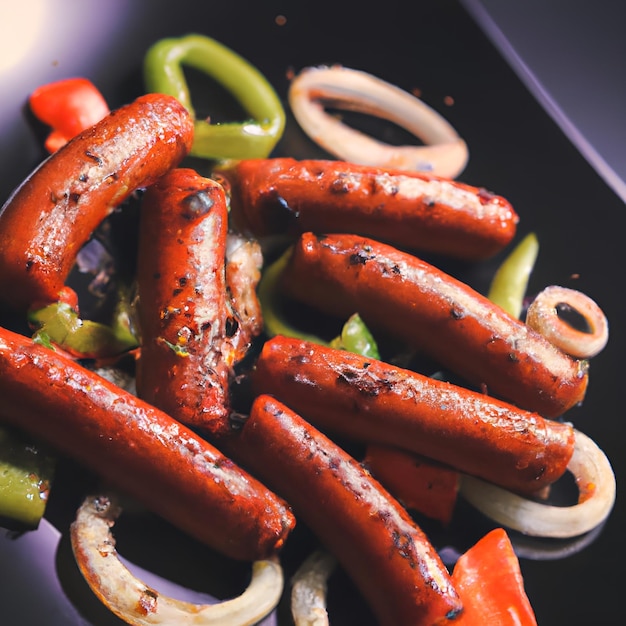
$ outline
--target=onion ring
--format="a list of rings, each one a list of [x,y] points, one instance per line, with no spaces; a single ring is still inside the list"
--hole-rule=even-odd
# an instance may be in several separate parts
[[[331,554],[320,550],[312,553],[301,565],[292,578],[291,611],[295,626],[329,626],[329,621],[326,602],[327,586],[327,580],[335,567],[336,561]]]
[[[584,359],[593,357],[603,350],[607,343],[609,335],[608,322],[603,312],[595,301],[579,291],[558,286],[549,286],[539,293],[529,306],[526,317],[526,324],[540,333],[554,345],[571,356]],[[590,328],[590,332],[581,331],[574,328],[564,320],[559,317],[557,307],[560,305],[566,305],[582,315]]]
[[[112,496],[88,496],[83,502],[71,527],[71,544],[79,569],[94,593],[114,614],[129,624],[139,626],[162,624],[205,626],[249,626],[256,623],[272,611],[277,605],[283,591],[283,576],[282,569],[277,559],[260,560],[253,563],[251,583],[239,597],[215,604],[195,604],[168,597],[147,586],[130,572],[118,557],[111,530],[122,509]]]
[[[292,80],[289,90],[289,103],[297,121],[308,136],[330,153],[343,160],[359,164],[407,170],[425,171],[441,177],[454,178],[462,172],[468,160],[468,149],[464,140],[460,138],[456,131],[440,114],[413,95],[368,73],[339,66],[306,67]],[[427,145],[419,146],[393,146],[374,139],[348,126],[324,110],[324,101],[338,108],[367,114],[393,122],[423,141]]]
[[[482,513],[496,522],[529,536],[556,538],[570,538],[589,532],[607,519],[614,505],[616,490],[615,476],[607,457],[594,441],[579,431],[575,430],[575,449],[567,469],[574,475],[579,491],[579,499],[577,504],[567,507],[547,505],[524,498],[480,479],[464,475],[461,479],[460,492],[466,500]]]

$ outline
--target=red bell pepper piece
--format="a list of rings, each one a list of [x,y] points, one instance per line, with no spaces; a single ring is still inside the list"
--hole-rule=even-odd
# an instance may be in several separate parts
[[[44,144],[47,151],[53,153],[76,135],[98,122],[109,114],[110,110],[107,103],[102,95],[92,82],[85,78],[78,77],[65,79],[43,85],[34,90],[29,98],[29,105],[34,115],[41,121],[52,129]]]
[[[446,525],[450,523],[457,498],[459,483],[459,472],[442,464],[411,452],[390,446],[378,444],[368,444],[363,464],[377,480],[398,500],[407,508],[417,511]]]
[[[465,608],[455,623],[455,626],[522,626],[537,626],[535,615],[525,591],[523,579],[518,560],[506,531],[500,527],[488,533],[458,559],[452,574],[452,580]]]

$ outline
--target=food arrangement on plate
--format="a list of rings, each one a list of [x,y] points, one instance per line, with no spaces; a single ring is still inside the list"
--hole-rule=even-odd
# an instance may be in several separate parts
[[[97,597],[119,617],[131,624],[168,623],[256,623],[287,600],[295,624],[328,623],[325,586],[337,566],[345,570],[380,624],[489,623],[536,623],[508,530],[538,537],[574,538],[594,530],[609,517],[615,498],[615,479],[608,459],[593,441],[567,421],[567,411],[585,399],[592,359],[608,342],[608,323],[599,305],[579,291],[550,286],[532,299],[525,291],[538,249],[533,234],[511,249],[485,296],[420,256],[451,257],[476,264],[509,248],[520,220],[507,198],[456,180],[472,152],[449,123],[414,96],[370,74],[340,66],[307,68],[292,78],[288,103],[305,133],[336,158],[305,160],[271,156],[284,131],[285,111],[272,86],[253,65],[212,38],[194,35],[158,41],[146,52],[146,94],[110,112],[96,86],[81,78],[43,86],[30,97],[32,113],[53,130],[45,144],[51,154],[6,202],[0,215],[0,281],[5,306],[24,319],[31,334],[3,327],[0,345],[3,426],[23,430],[102,477],[102,491],[87,495],[70,530],[74,557]],[[112,530],[127,497],[228,558],[253,563],[250,585],[241,597],[213,605],[184,603],[143,584],[118,560]],[[434,546],[419,520],[435,520],[445,532],[460,497],[490,517],[495,527],[450,564]],[[182,67],[188,65],[205,72],[231,91],[251,118],[240,124],[197,119]],[[348,126],[330,107],[382,117],[402,125],[425,145],[392,147]],[[49,463],[41,476],[29,469],[30,488],[44,495],[21,517],[28,494],[7,515],[34,529],[44,512],[48,489],[60,489]],[[282,572],[281,557],[299,523],[313,532],[312,552],[290,579]],[[116,234],[109,221],[122,213],[136,229],[135,247],[116,258]],[[570,470],[579,494],[568,506],[554,506],[549,491]],[[77,266],[89,276],[96,317],[88,319],[82,295],[72,286]]]

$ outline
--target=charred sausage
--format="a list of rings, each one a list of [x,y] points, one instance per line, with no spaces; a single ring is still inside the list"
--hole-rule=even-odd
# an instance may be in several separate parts
[[[9,306],[18,309],[36,307],[57,301],[79,250],[102,220],[136,189],[150,185],[182,160],[190,150],[193,137],[193,121],[184,107],[174,97],[149,93],[115,111],[98,123],[81,133],[42,163],[9,198],[0,212],[0,294]]]
[[[64,356],[15,333],[0,328],[0,420],[30,432],[102,476],[113,485],[135,497],[147,507],[196,539],[233,558],[247,560],[266,557],[281,547],[294,524],[293,514],[285,503],[203,439],[166,414]]]
[[[320,233],[333,232],[346,232],[372,236],[402,248],[416,250],[474,260],[487,258],[504,248],[514,237],[519,219],[511,204],[505,199],[480,188],[423,173],[376,168],[338,161],[312,160],[298,161],[287,158],[242,160],[226,175],[231,179],[233,214],[257,236],[285,233],[293,235],[308,231]]]
[[[485,395],[345,351],[326,347],[301,340],[278,336],[265,343],[252,374],[252,386],[255,394],[272,394],[323,431],[336,433],[356,440],[391,445],[417,453],[520,493],[534,493],[558,479],[565,471],[574,450],[574,433],[571,425],[546,419]]]
[[[404,510],[367,472],[357,461],[283,404],[269,396],[259,396],[254,402],[249,416],[237,438],[237,450],[246,456],[253,472],[291,503],[298,518],[303,520],[335,556],[354,581],[382,625],[451,623],[462,607],[445,567],[425,535]]]
[[[203,428],[215,434],[229,430],[228,386],[230,372],[235,359],[235,351],[229,337],[237,331],[237,320],[228,308],[225,278],[225,255],[228,226],[228,212],[224,191],[218,183],[201,176],[191,169],[179,168],[171,171],[145,192],[142,199],[140,225],[137,283],[139,299],[138,316],[142,339],[142,347],[137,370],[137,385],[138,395],[186,424]]]
[[[287,294],[300,301],[343,318],[358,312],[370,329],[395,336],[427,354],[469,382],[526,409],[551,417],[556,417],[583,400],[588,382],[587,362],[575,360],[558,350],[541,335],[465,284],[417,257],[371,239],[347,234],[320,236],[305,232],[294,246],[290,261],[283,274],[281,284]]]

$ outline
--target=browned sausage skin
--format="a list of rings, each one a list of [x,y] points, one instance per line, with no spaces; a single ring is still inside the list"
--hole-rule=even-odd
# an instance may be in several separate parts
[[[370,167],[340,161],[314,160],[297,161],[289,158],[242,160],[227,174],[232,183],[233,213],[257,236],[285,233],[293,235],[304,232],[346,232],[372,236],[406,249],[424,251],[474,260],[487,258],[505,247],[514,237],[519,219],[511,204],[505,199],[480,188],[422,173]]]
[[[347,352],[295,339],[278,336],[266,342],[251,375],[255,394],[270,393],[325,432],[334,433],[360,441],[387,444],[412,451],[520,493],[531,494],[550,484],[564,474],[574,449],[574,434],[571,425],[550,420],[481,394],[378,361]]]
[[[258,244],[228,232],[228,210],[225,192],[220,184],[186,167],[170,171],[147,190],[142,199],[139,238],[137,282],[139,301],[137,309],[142,341],[142,347],[137,369],[137,389],[140,396],[184,423],[200,428],[215,437],[225,436],[231,431],[229,388],[234,366],[245,357],[252,341],[262,330],[262,317],[255,291],[260,275],[262,256]]]
[[[102,220],[136,189],[150,185],[182,160],[189,152],[193,138],[193,121],[184,107],[173,97],[157,94],[147,94],[120,108],[92,127],[84,131],[42,163],[21,185],[6,202],[0,213],[0,293],[7,305],[18,310],[41,306],[57,301],[79,250]]]
[[[147,507],[196,539],[233,558],[249,561],[266,557],[281,547],[294,524],[289,506],[204,440],[166,414],[59,353],[34,343],[30,339],[0,328],[0,421],[12,424],[41,438],[103,477],[112,485],[135,497]]]
[[[583,400],[588,382],[587,362],[575,360],[561,352],[538,333],[460,281],[418,258],[372,239],[346,234],[317,236],[306,232],[297,241],[281,280],[285,292],[295,299],[342,318],[358,312],[370,329],[395,336],[436,359],[440,364],[491,394],[504,398],[524,408],[552,418],[559,415]]]
[[[237,450],[245,455],[252,471],[291,503],[297,516],[303,520],[335,556],[355,582],[382,625],[449,623],[463,609],[445,567],[425,535],[404,510],[366,471],[358,462],[283,404],[271,397],[262,395],[254,401],[249,417],[237,437]]]
[[[212,432],[228,430],[228,380],[234,357],[233,351],[227,340],[227,326],[237,322],[228,316],[225,277],[225,249],[228,226],[228,215],[225,195],[221,185],[189,169],[182,168],[172,170],[146,191],[142,199],[138,259],[137,285],[139,298],[138,315],[141,330],[142,346],[137,369],[137,388],[139,396],[186,424],[204,428]]]

